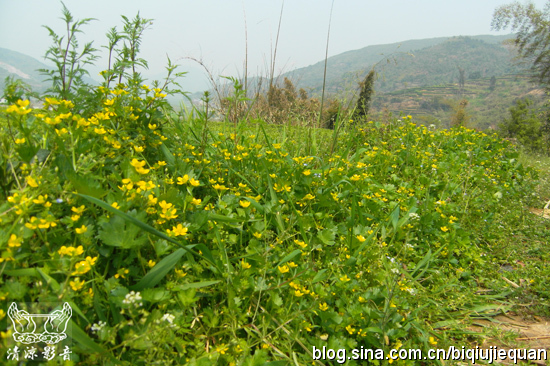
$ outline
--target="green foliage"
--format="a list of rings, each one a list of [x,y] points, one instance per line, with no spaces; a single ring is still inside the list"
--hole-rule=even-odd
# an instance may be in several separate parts
[[[529,99],[521,99],[516,102],[516,105],[509,109],[510,117],[505,119],[499,127],[502,135],[508,138],[515,138],[523,146],[532,152],[540,153],[544,153],[544,147],[545,139],[543,131],[543,124],[540,119],[540,115],[536,110],[532,108],[532,101]]]
[[[548,6],[543,10],[537,9],[533,3],[521,4],[516,2],[510,4],[501,6],[495,10],[493,17],[492,26],[494,30],[500,30],[509,28],[516,33],[515,44],[518,48],[519,55],[532,64],[531,69],[534,73],[534,77],[541,83],[548,87],[550,84],[550,11]]]
[[[94,54],[97,50],[92,47],[92,42],[85,44],[81,50],[77,38],[77,34],[83,32],[80,28],[95,19],[89,18],[76,21],[63,3],[62,19],[66,25],[66,34],[63,36],[59,35],[50,27],[44,26],[49,32],[54,44],[48,49],[44,58],[50,61],[56,66],[53,70],[47,69],[40,70],[43,74],[48,76],[52,83],[52,88],[48,91],[63,98],[72,99],[76,94],[73,90],[74,88],[84,90],[87,86],[82,77],[89,74],[85,66],[93,63],[98,58]]]
[[[33,93],[31,87],[27,84],[19,79],[15,79],[13,76],[8,76],[4,81],[4,88],[3,93],[0,97],[5,99],[8,104],[13,104],[20,100],[24,99],[28,99],[31,97],[37,97],[36,93]]]
[[[367,75],[364,80],[360,84],[360,92],[359,97],[357,101],[353,117],[358,119],[365,118],[368,116],[370,108],[370,104],[374,90],[375,72],[373,68]]]

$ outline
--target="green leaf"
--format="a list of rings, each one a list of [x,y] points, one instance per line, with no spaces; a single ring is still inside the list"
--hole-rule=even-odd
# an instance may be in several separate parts
[[[222,281],[218,280],[214,280],[216,281],[205,281],[180,285],[175,287],[176,290],[185,290],[193,288],[194,289],[206,287],[216,284]]]
[[[317,237],[326,245],[334,245],[335,235],[334,231],[330,229],[324,229],[317,234]]]
[[[185,250],[180,248],[175,251],[171,254],[164,258],[153,267],[138,283],[131,288],[133,290],[139,291],[147,288],[151,288],[157,285],[175,265],[181,258],[185,254]]]
[[[312,284],[316,283],[325,279],[329,277],[324,275],[327,270],[328,269],[322,269],[316,274],[312,281]]]
[[[399,218],[400,209],[399,204],[397,204],[394,210],[390,215],[390,221],[395,231],[396,230],[397,230]]]
[[[143,230],[177,245],[187,251],[193,254],[198,257],[205,259],[209,262],[220,272],[220,269],[215,262],[212,261],[192,250],[193,246],[186,246],[182,245],[179,241],[177,241],[156,229],[141,221],[113,207],[105,202],[93,197],[82,194],[76,194],[91,202],[96,204],[106,210],[125,219],[126,221],[130,222],[139,227]]]
[[[83,194],[91,196],[97,198],[99,198],[107,194],[107,193],[103,188],[100,183],[88,177],[84,177],[79,175],[73,171],[67,171],[66,174],[68,180],[70,181],[77,192]]]
[[[116,364],[122,364],[114,358],[112,354],[108,353],[105,349],[93,341],[77,324],[70,320],[71,332],[71,338],[78,343],[88,350],[99,354],[108,357],[110,361]]]
[[[43,278],[46,283],[46,284],[50,285],[50,286],[55,293],[59,292],[60,288],[60,286],[58,282],[50,276],[43,271],[42,269],[38,268],[36,268],[37,273]]]
[[[102,224],[102,228],[99,232],[99,238],[106,244],[111,246],[120,247],[124,249],[130,249],[139,247],[148,241],[146,235],[140,235],[140,228],[133,225],[128,225],[124,219],[116,215],[111,217],[110,221]],[[139,220],[143,220],[146,216],[144,212],[138,214],[136,210],[132,210],[127,214]]]
[[[168,164],[173,165],[175,162],[175,158],[174,156],[166,146],[167,145],[162,144],[161,146],[161,150],[166,159],[168,163]]]
[[[295,250],[286,256],[281,260],[277,266],[280,266],[285,263],[289,261],[295,257],[301,254],[301,250],[299,249],[297,249]]]

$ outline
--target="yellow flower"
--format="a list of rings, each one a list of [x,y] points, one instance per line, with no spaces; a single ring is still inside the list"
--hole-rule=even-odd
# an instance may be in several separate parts
[[[321,311],[325,311],[328,310],[329,307],[328,306],[326,302],[325,303],[321,303],[319,304],[319,308]]]
[[[304,176],[308,176],[312,173],[311,172],[310,170],[304,170],[302,174],[306,175]]]
[[[349,325],[345,328],[351,336],[353,334],[355,333],[355,328],[354,328],[350,325]]]
[[[97,134],[100,134],[101,135],[106,133],[106,130],[102,127],[100,128],[94,128],[94,132]]]
[[[341,281],[343,282],[347,282],[351,280],[346,274],[345,276],[341,277],[340,278]]]
[[[152,130],[156,130],[157,129],[157,125],[155,124],[148,124],[148,128]]]
[[[75,230],[77,234],[82,234],[86,232],[87,231],[87,227],[84,225],[83,224],[80,228],[76,228]]]
[[[77,214],[73,215],[72,214],[71,219],[73,221],[78,221],[81,216],[79,215],[75,215]]]
[[[27,175],[26,180],[29,186],[33,187],[34,188],[38,187],[38,183],[37,182],[33,177],[29,176],[28,177]]]
[[[177,179],[177,183],[178,185],[182,185],[187,183],[189,179],[189,176],[187,174],[182,177],[178,177]]]
[[[82,204],[81,206],[77,208],[78,207],[72,207],[71,210],[73,212],[80,215],[81,214],[84,212],[85,208],[84,204],[83,206]]]
[[[139,153],[144,151],[144,147],[140,146],[134,146],[135,151]]]
[[[193,198],[191,201],[191,204],[196,205],[197,205],[197,206],[201,204],[202,200],[200,199]]]
[[[179,269],[175,269],[176,274],[178,278],[182,278],[186,276],[188,274],[183,271],[184,270]]]
[[[288,266],[291,268],[294,268],[298,266],[293,262],[288,262]]]
[[[120,209],[120,207],[118,203],[117,202],[113,202],[111,205],[112,207],[116,209]]]
[[[75,264],[75,271],[71,274],[74,275],[81,275],[86,273],[91,270],[91,268],[95,263],[96,262],[98,257],[93,258],[89,256],[83,261],[81,261]]]
[[[243,260],[245,259],[241,260],[240,264],[242,268],[243,269],[247,269],[251,268],[251,265],[245,261]]]
[[[283,273],[283,274],[288,272],[289,271],[289,267],[286,265],[282,265],[284,266],[278,266],[278,270],[282,273]]]
[[[440,228],[443,232],[447,232],[449,229],[445,226],[444,226]]]
[[[197,180],[192,178],[191,177],[190,182],[191,185],[196,187],[200,185],[200,182]]]
[[[73,291],[77,291],[81,289],[84,285],[84,281],[81,281],[79,277],[76,277],[74,281],[70,281],[69,284]]]
[[[126,278],[125,275],[129,273],[129,270],[125,268],[120,268],[114,276],[116,278]]]
[[[300,297],[304,295],[306,293],[304,293],[299,290],[295,290],[294,294],[296,297]]]
[[[25,138],[20,138],[22,139],[16,139],[15,142],[17,144],[23,144],[27,141],[26,140]]]
[[[240,202],[239,200],[240,205],[244,208],[245,208],[249,207],[251,203],[249,202],[251,201],[245,201],[241,200]]]
[[[156,264],[156,262],[152,260],[149,260],[148,262],[148,266],[151,268],[155,266]]]
[[[177,226],[173,226],[172,229],[172,231],[168,231],[170,234],[170,232],[175,236],[183,236],[187,235],[188,231],[188,228],[183,226],[182,224],[178,224]]]
[[[361,179],[361,176],[356,174],[354,174],[350,179],[353,181],[357,181]]]
[[[299,246],[304,249],[307,247],[307,244],[304,242],[296,239],[296,240],[293,241]]]
[[[362,235],[357,235],[356,237],[359,241],[360,242],[362,243],[363,242],[366,240]]]
[[[21,246],[21,240],[23,239],[19,239],[15,234],[11,234],[10,238],[8,240],[8,246],[11,247],[17,247]]]
[[[429,341],[430,345],[435,346],[437,345],[437,341],[433,338],[435,337],[429,337]]]
[[[257,238],[258,239],[260,239],[262,235],[261,233],[256,232],[252,234],[254,235],[253,236]]]

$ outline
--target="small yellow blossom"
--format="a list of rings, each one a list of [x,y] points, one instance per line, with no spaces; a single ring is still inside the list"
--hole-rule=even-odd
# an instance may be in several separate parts
[[[240,203],[239,204],[244,208],[245,208],[249,207],[251,203],[249,202],[251,201],[247,201],[242,200],[238,202]]]
[[[326,302],[325,303],[321,303],[319,304],[319,308],[321,311],[325,311],[328,310],[329,307],[328,306]]]
[[[22,239],[18,238],[17,235],[13,234],[12,233],[10,237],[8,240],[8,246],[11,247],[17,247],[21,246],[21,243]]]
[[[278,270],[282,273],[283,273],[283,274],[288,272],[289,271],[289,267],[286,265],[282,265],[284,266],[278,266]]]
[[[87,227],[84,225],[83,224],[80,228],[76,228],[75,230],[77,234],[82,234],[86,232],[87,231]]]
[[[245,261],[243,260],[245,259],[241,260],[240,264],[242,268],[243,269],[247,269],[251,268],[251,265]]]
[[[38,187],[39,184],[38,183],[32,176],[28,176],[27,175],[26,180],[28,184],[28,185],[34,188]]]
[[[70,281],[69,284],[73,291],[79,291],[84,285],[84,281],[81,281],[79,277],[77,277],[73,280],[75,281]]]

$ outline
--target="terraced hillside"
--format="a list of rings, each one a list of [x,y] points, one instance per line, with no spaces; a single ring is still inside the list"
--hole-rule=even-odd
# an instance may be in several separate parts
[[[483,78],[466,80],[463,87],[456,83],[437,86],[410,88],[387,93],[377,93],[373,99],[373,108],[374,114],[390,114],[397,115],[401,112],[405,114],[411,114],[429,124],[448,126],[460,100],[464,99],[468,101],[466,111],[470,118],[469,125],[478,128],[495,128],[508,114],[508,110],[516,100],[527,97],[534,101],[534,108],[544,104],[545,93],[539,86],[532,83],[528,75],[513,75],[509,74],[493,78]]]

